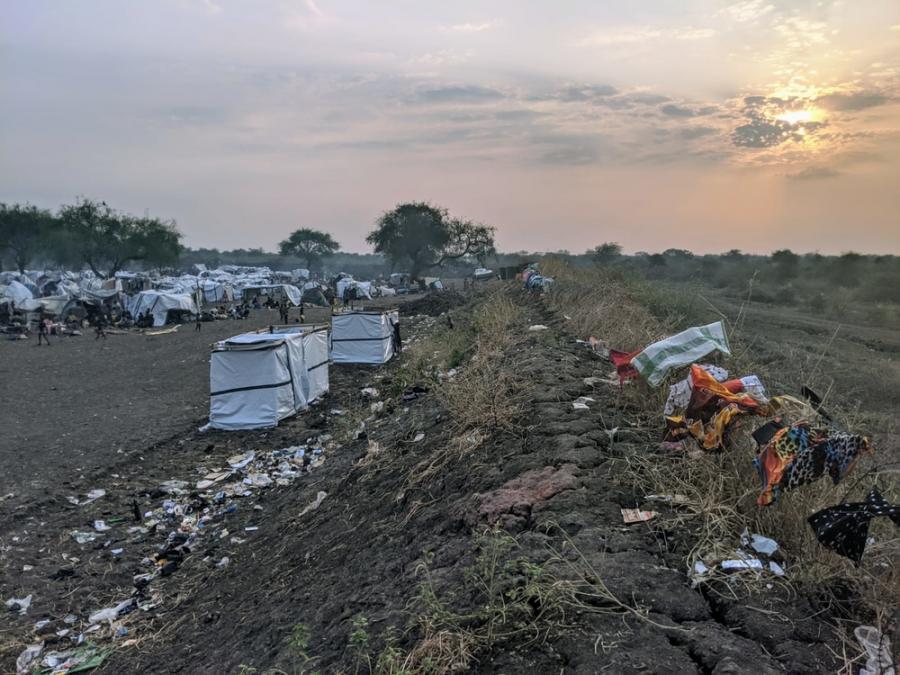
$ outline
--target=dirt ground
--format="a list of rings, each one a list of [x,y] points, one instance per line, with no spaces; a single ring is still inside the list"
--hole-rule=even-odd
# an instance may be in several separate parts
[[[9,489],[18,494],[2,504],[0,588],[4,598],[34,595],[24,615],[8,612],[0,623],[0,665],[5,673],[25,646],[44,639],[45,650],[64,648],[70,638],[59,630],[92,630],[87,639],[119,647],[97,672],[107,673],[368,672],[390,645],[412,650],[422,638],[422,626],[409,622],[424,597],[423,580],[433,594],[475,621],[484,611],[479,590],[470,581],[489,544],[479,537],[491,525],[516,537],[513,553],[525,571],[559,563],[587,588],[581,608],[572,608],[541,636],[516,632],[498,637],[464,668],[472,673],[824,673],[834,668],[827,646],[833,638],[818,609],[774,590],[739,602],[691,588],[683,560],[691,545],[690,532],[623,524],[620,509],[641,506],[638,497],[611,481],[612,462],[628,449],[653,443],[611,392],[583,380],[606,376],[610,367],[565,332],[564,321],[515,290],[511,294],[524,310],[521,322],[512,328],[524,337],[505,358],[531,385],[519,432],[492,437],[469,461],[449,465],[432,482],[410,485],[410,471],[450,441],[451,427],[438,397],[428,394],[405,401],[391,388],[405,357],[381,367],[331,367],[331,394],[311,410],[284,421],[277,429],[253,432],[198,432],[205,417],[208,342],[235,332],[232,325],[219,325],[199,336],[186,332],[151,340],[136,335],[111,338],[105,347],[92,341],[42,348],[3,344],[4,355],[14,353],[26,363],[2,366],[27,383],[32,372],[49,373],[44,379],[51,393],[41,414],[53,420],[54,431],[37,435],[16,418],[5,421],[18,442],[53,452],[32,452]],[[213,469],[253,450],[257,455],[308,442],[325,446],[324,455],[292,483],[254,490],[204,524],[208,532],[185,551],[177,551],[178,519],[143,528],[131,513],[159,513],[168,498],[201,509],[216,508],[205,493],[190,486]],[[90,391],[92,386],[124,403],[101,429],[76,426],[86,414],[84,405],[66,402],[62,391]],[[408,340],[417,341],[446,319],[430,316],[445,308],[412,305],[423,314],[404,316]],[[111,624],[86,616],[132,596],[141,604]],[[110,532],[81,545],[70,536],[101,518],[112,524]],[[165,369],[138,390],[132,381],[148,375],[129,363],[166,363]],[[178,565],[142,586],[140,579],[161,555]],[[66,499],[105,488],[106,496],[81,506]],[[374,386],[384,407],[376,410],[360,390]],[[164,483],[172,479],[186,481],[180,497]],[[588,411],[574,408],[577,396],[592,396]],[[141,401],[145,414],[135,421],[125,415]],[[77,349],[79,364],[54,355]],[[77,459],[56,462],[56,454],[79,452]],[[528,324],[547,324],[546,332],[527,333]],[[55,359],[49,371],[40,370],[41,359]],[[530,599],[535,615],[541,612],[541,599]],[[510,576],[511,594],[524,578]],[[50,620],[35,636],[35,621]],[[153,415],[169,415],[162,427]]]
[[[176,334],[145,336],[136,331],[111,335],[105,340],[97,339],[91,330],[81,336],[52,338],[52,346],[37,346],[36,336],[28,341],[0,341],[0,430],[0,461],[5,468],[0,475],[0,495],[16,495],[7,498],[6,509],[50,498],[77,476],[89,477],[100,467],[107,467],[124,459],[135,460],[159,440],[201,424],[208,412],[209,356],[211,343],[241,332],[263,328],[278,320],[277,310],[254,310],[248,320],[205,322],[197,333],[193,324],[181,326]],[[327,320],[328,310],[311,309],[306,312],[306,321]]]

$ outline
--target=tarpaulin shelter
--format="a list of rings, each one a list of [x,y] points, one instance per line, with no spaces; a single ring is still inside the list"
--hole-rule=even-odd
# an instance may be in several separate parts
[[[251,301],[255,296],[264,297],[270,297],[279,302],[285,299],[295,306],[299,306],[302,301],[302,292],[296,286],[289,284],[267,284],[265,285],[246,285],[242,287],[241,298],[245,301]]]
[[[381,364],[390,360],[394,353],[394,326],[399,324],[399,311],[395,309],[380,311],[348,311],[332,315],[332,359],[334,363],[350,363]]]
[[[17,306],[22,304],[27,300],[31,300],[35,295],[32,290],[28,288],[25,284],[15,280],[10,280],[6,286],[0,292],[0,296],[9,301],[14,302]]]
[[[328,391],[328,326],[304,326],[278,327],[267,333],[245,333],[215,344],[210,361],[210,426],[217,429],[230,430],[266,428],[276,426],[280,420],[308,407],[310,403]]]
[[[192,295],[169,293],[153,290],[147,290],[130,297],[126,300],[126,308],[134,318],[149,311],[153,318],[155,327],[165,326],[169,311],[174,310],[181,310],[197,315],[198,309]]]

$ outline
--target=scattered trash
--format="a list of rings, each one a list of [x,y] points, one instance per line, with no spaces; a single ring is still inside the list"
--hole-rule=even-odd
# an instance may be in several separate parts
[[[229,557],[225,556],[226,557],[222,557],[216,564],[216,567],[220,569],[227,567],[230,563],[231,562]]]
[[[540,324],[534,324],[536,325],[531,325],[528,329],[529,332],[536,332],[541,331],[548,330],[548,326]]]
[[[775,540],[758,534],[752,534],[745,528],[741,535],[741,542],[743,546],[748,546],[758,553],[762,553],[768,556],[772,555],[778,550],[779,546]]]
[[[247,532],[254,532],[259,530],[259,526],[248,526],[243,529]]]
[[[45,655],[40,664],[49,668],[52,675],[63,675],[67,673],[88,671],[99,667],[111,652],[111,649],[103,649],[91,644],[86,644],[76,649],[62,652],[51,652]]]
[[[231,457],[227,460],[230,466],[234,469],[240,470],[247,466],[255,459],[256,453],[251,450],[244,454]]]
[[[423,432],[418,432],[415,436],[412,441],[413,443],[417,443],[421,441],[425,438],[426,434]]]
[[[720,563],[720,567],[724,570],[763,569],[763,564],[758,558],[741,558],[739,559],[734,559],[724,560]]]
[[[863,625],[854,628],[854,634],[867,657],[865,668],[859,670],[859,675],[895,675],[895,665],[892,654],[890,638],[875,627]]]
[[[370,406],[370,412],[375,413],[379,413],[383,411],[385,405],[385,401],[375,401]]]
[[[78,531],[73,531],[71,534],[72,538],[79,544],[84,544],[92,542],[96,540],[96,534],[92,532]]]
[[[379,392],[375,388],[371,387],[366,387],[361,389],[360,393],[365,397],[372,398],[379,398]]]
[[[134,608],[135,602],[134,598],[130,598],[114,606],[102,609],[90,615],[88,619],[90,623],[97,623],[105,621],[111,623],[119,616],[128,612]]]
[[[30,607],[32,600],[32,595],[30,594],[23,598],[11,598],[5,601],[5,605],[8,610],[12,612],[17,612],[21,615],[26,614],[29,607]]]
[[[43,641],[42,643],[30,645],[22,652],[21,652],[16,661],[16,668],[17,675],[25,675],[31,670],[31,666],[40,655],[44,646]]]
[[[299,515],[302,516],[306,514],[311,511],[318,509],[321,504],[327,496],[327,493],[324,491],[319,491],[317,494],[316,499],[308,505],[301,511]]]
[[[104,520],[95,520],[93,524],[94,529],[99,532],[107,531],[112,528],[106,524]]]
[[[624,523],[629,524],[648,521],[656,517],[658,513],[654,511],[643,511],[639,509],[630,509],[622,508],[621,511]]]
[[[861,560],[867,543],[870,520],[874,517],[889,516],[896,525],[900,527],[900,506],[889,504],[873,486],[864,502],[845,503],[823,509],[812,515],[807,520],[815,533],[818,541],[824,546],[857,563]]]
[[[722,320],[707,325],[690,328],[646,347],[631,359],[630,363],[639,374],[652,386],[659,386],[667,374],[671,369],[689,365],[714,351],[719,351],[727,355],[731,354]]]
[[[589,409],[588,403],[596,402],[594,398],[582,396],[577,398],[572,404],[574,409],[582,409],[586,410]]]
[[[118,556],[122,554],[124,550],[123,548],[114,548],[116,549],[111,549],[110,553],[114,556]]]
[[[769,561],[769,568],[772,572],[778,576],[785,576],[785,572],[783,568],[779,564],[774,561]]]
[[[67,501],[77,506],[82,506],[98,499],[106,495],[106,491],[103,489],[93,489],[86,494],[84,500],[80,500],[75,496],[71,496],[67,497]]]

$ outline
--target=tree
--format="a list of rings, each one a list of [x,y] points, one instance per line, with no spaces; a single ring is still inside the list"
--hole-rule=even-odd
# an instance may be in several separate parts
[[[622,256],[622,246],[614,242],[607,242],[597,246],[589,251],[592,259],[595,263],[602,264],[609,264]]]
[[[59,259],[69,258],[82,265],[86,264],[98,276],[112,277],[129,262],[140,261],[156,265],[163,265],[177,261],[181,248],[181,235],[174,221],[162,221],[156,218],[136,217],[115,211],[105,203],[82,199],[75,204],[62,207],[59,215],[64,240],[62,246],[67,250],[58,254]]]
[[[340,245],[327,233],[308,228],[302,228],[296,230],[285,240],[280,243],[279,247],[281,256],[295,256],[305,260],[307,269],[311,269],[314,263],[323,257],[334,255],[340,249]]]
[[[52,234],[53,229],[57,226],[57,221],[50,212],[32,205],[23,205],[17,204],[9,205],[0,203],[0,251],[5,250],[9,251],[16,266],[20,273],[24,273],[26,268],[39,252],[45,249],[47,240]]]
[[[798,271],[797,268],[799,261],[799,256],[795,253],[788,249],[783,249],[772,252],[771,260],[775,267],[775,276],[780,280],[785,280],[790,279],[796,276]]]
[[[441,266],[448,261],[473,256],[483,263],[487,256],[495,254],[493,227],[449,217],[447,210],[424,202],[399,204],[393,211],[385,212],[376,223],[376,229],[368,235],[367,242],[373,246],[375,252],[385,255],[395,267],[402,262],[408,262],[410,266],[410,276],[416,279],[423,270]]]

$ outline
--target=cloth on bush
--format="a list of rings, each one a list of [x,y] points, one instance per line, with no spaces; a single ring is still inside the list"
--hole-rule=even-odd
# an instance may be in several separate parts
[[[829,429],[812,429],[808,423],[801,422],[779,430],[754,461],[761,483],[761,493],[756,502],[760,505],[767,505],[775,501],[782,490],[789,490],[815,481],[827,474],[836,484],[851,471],[862,452],[869,449],[869,441],[867,437]]]
[[[667,433],[666,440],[679,440],[689,436],[695,438],[703,449],[711,450],[723,448],[725,434],[734,420],[744,414],[766,414],[770,411],[764,403],[744,392],[744,380],[750,381],[756,392],[765,400],[765,392],[757,377],[721,382],[717,378],[727,378],[727,372],[719,368],[711,370],[709,366],[691,365],[691,371],[687,380],[691,394],[682,414],[666,416]],[[673,396],[672,390],[665,409],[683,401],[683,390],[678,382]]]
[[[633,358],[631,363],[640,375],[646,379],[651,386],[658,386],[671,369],[689,365],[717,350],[725,354],[731,355],[723,323],[719,321],[703,326],[691,328],[648,346]]]
[[[663,412],[666,416],[675,414],[677,411],[685,409],[690,402],[692,391],[692,383],[690,374],[682,380],[670,386],[669,393]],[[711,375],[716,381],[723,382],[727,380],[729,372],[725,369],[711,364],[701,364],[697,367],[701,368]]]
[[[867,542],[870,519],[874,517],[885,516],[890,518],[900,528],[900,506],[889,504],[874,486],[864,502],[844,503],[823,509],[810,516],[808,521],[820,543],[857,563],[861,560]]]

